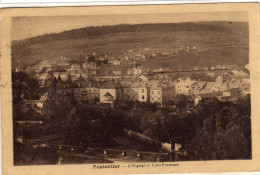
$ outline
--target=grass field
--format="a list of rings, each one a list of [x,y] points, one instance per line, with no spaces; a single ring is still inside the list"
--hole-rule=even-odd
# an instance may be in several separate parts
[[[73,58],[76,58],[84,53],[99,52],[108,53],[108,55],[117,56],[121,55],[129,49],[140,50],[144,48],[150,48],[156,51],[161,52],[170,51],[188,46],[192,47],[195,46],[202,49],[207,49],[207,51],[188,55],[180,55],[175,57],[162,60],[149,60],[143,65],[150,67],[169,67],[174,69],[182,67],[189,67],[195,65],[211,66],[219,63],[224,64],[234,64],[243,65],[248,62],[248,27],[246,23],[232,23],[232,24],[225,22],[205,22],[201,23],[193,23],[197,26],[201,25],[201,28],[184,28],[183,30],[167,27],[169,28],[160,27],[161,24],[150,24],[154,29],[148,31],[147,26],[137,25],[135,29],[131,24],[133,31],[127,28],[125,31],[107,32],[106,34],[94,36],[84,37],[75,36],[75,39],[73,36],[62,38],[64,33],[58,34],[52,34],[54,39],[43,40],[45,36],[40,36],[38,41],[30,42],[18,41],[12,43],[12,66],[13,68],[18,66],[23,67],[30,65],[41,60],[58,58],[62,55]],[[77,29],[71,32],[77,33]],[[206,24],[210,23],[210,28]],[[78,34],[79,32],[84,29],[79,29]],[[98,30],[102,31],[102,27]]]

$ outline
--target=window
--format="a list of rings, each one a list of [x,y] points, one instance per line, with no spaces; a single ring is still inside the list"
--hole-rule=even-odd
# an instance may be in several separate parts
[[[144,95],[142,95],[142,99],[145,99]]]
[[[158,95],[160,95],[160,91],[158,91]]]
[[[160,101],[160,98],[158,98],[158,101]]]
[[[186,88],[189,88],[189,86],[186,86]]]
[[[143,92],[141,93],[144,93],[144,89],[140,90]]]
[[[154,98],[152,98],[152,101],[154,101]]]
[[[151,91],[153,96],[154,92],[154,91]]]

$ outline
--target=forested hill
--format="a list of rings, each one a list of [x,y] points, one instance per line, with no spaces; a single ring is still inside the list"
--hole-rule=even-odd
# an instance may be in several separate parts
[[[186,45],[189,43],[196,45],[205,45],[209,44],[218,45],[224,44],[228,45],[232,44],[248,46],[248,23],[242,22],[229,22],[217,21],[215,22],[200,22],[178,23],[144,24],[125,24],[110,26],[96,26],[77,29],[72,30],[59,33],[47,34],[26,39],[12,42],[12,57],[14,62],[16,58],[23,59],[43,59],[59,56],[62,54],[68,54],[71,56],[76,52],[96,49],[103,52],[110,51],[117,54],[117,46],[112,46],[113,43],[115,45],[120,44],[120,49],[127,49],[139,46],[140,47],[152,47],[160,45],[163,47],[166,43],[172,47],[177,47]],[[170,44],[172,43],[178,44],[179,45]]]
[[[59,33],[55,33],[47,34],[26,39],[18,41],[13,41],[13,46],[21,44],[36,44],[60,40],[73,39],[82,39],[92,37],[96,37],[113,33],[142,32],[140,31],[153,32],[157,32],[190,31],[215,31],[217,32],[241,29],[246,32],[247,28],[247,24],[242,22],[238,22],[234,23],[226,22],[218,21],[216,22],[207,22],[173,23],[149,24],[136,24],[132,25],[128,24],[124,24],[109,26],[94,26],[66,31]],[[236,28],[233,27],[235,23]]]

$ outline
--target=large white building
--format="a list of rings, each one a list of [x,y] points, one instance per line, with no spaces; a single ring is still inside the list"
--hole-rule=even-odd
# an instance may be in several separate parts
[[[118,97],[119,99],[119,90],[120,92],[119,86],[116,82],[112,81],[110,81],[100,87],[100,102],[103,103],[113,103],[113,101],[115,101]]]
[[[112,81],[109,81],[104,85],[100,87],[100,102],[103,103],[113,103],[113,101],[117,99],[121,99],[133,101],[146,102],[148,101],[152,103],[158,103],[162,106],[162,89],[157,81],[150,81],[146,82],[136,81],[135,82],[129,81],[123,81],[119,84]]]

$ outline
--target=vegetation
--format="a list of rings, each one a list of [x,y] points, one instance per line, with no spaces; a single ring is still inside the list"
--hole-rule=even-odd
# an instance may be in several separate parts
[[[205,160],[233,159],[251,159],[251,129],[250,106],[250,98],[245,99],[247,100],[242,100],[236,105],[230,102],[222,103],[218,105],[218,109],[216,110],[204,120],[203,124],[201,129],[197,130],[196,136],[187,144],[185,148],[188,152],[191,160],[198,160],[196,159]]]
[[[16,72],[12,71],[12,80],[13,98],[13,102],[15,103],[19,103],[22,99],[23,98],[30,99],[34,100],[39,98],[38,94],[36,92],[39,88],[40,87],[38,81],[30,76],[24,72]]]
[[[95,52],[102,53],[106,53],[110,56],[120,56],[129,49],[139,50],[143,48],[150,48],[158,53],[167,52],[189,46],[191,47],[195,46],[206,50],[199,53],[185,54],[181,54],[175,57],[167,58],[159,60],[152,59],[142,64],[146,67],[154,68],[165,67],[170,67],[172,69],[187,68],[199,65],[204,66],[215,66],[220,62],[223,64],[230,64],[244,65],[248,63],[248,24],[240,22],[233,23],[223,22],[199,22],[195,23],[152,24],[122,25],[111,26],[90,27],[68,31],[56,34],[50,34],[36,37],[20,41],[16,41],[12,42],[12,66],[15,67],[19,65],[23,67],[30,65],[41,60],[58,58],[62,55],[68,58],[81,58],[82,54]]]

